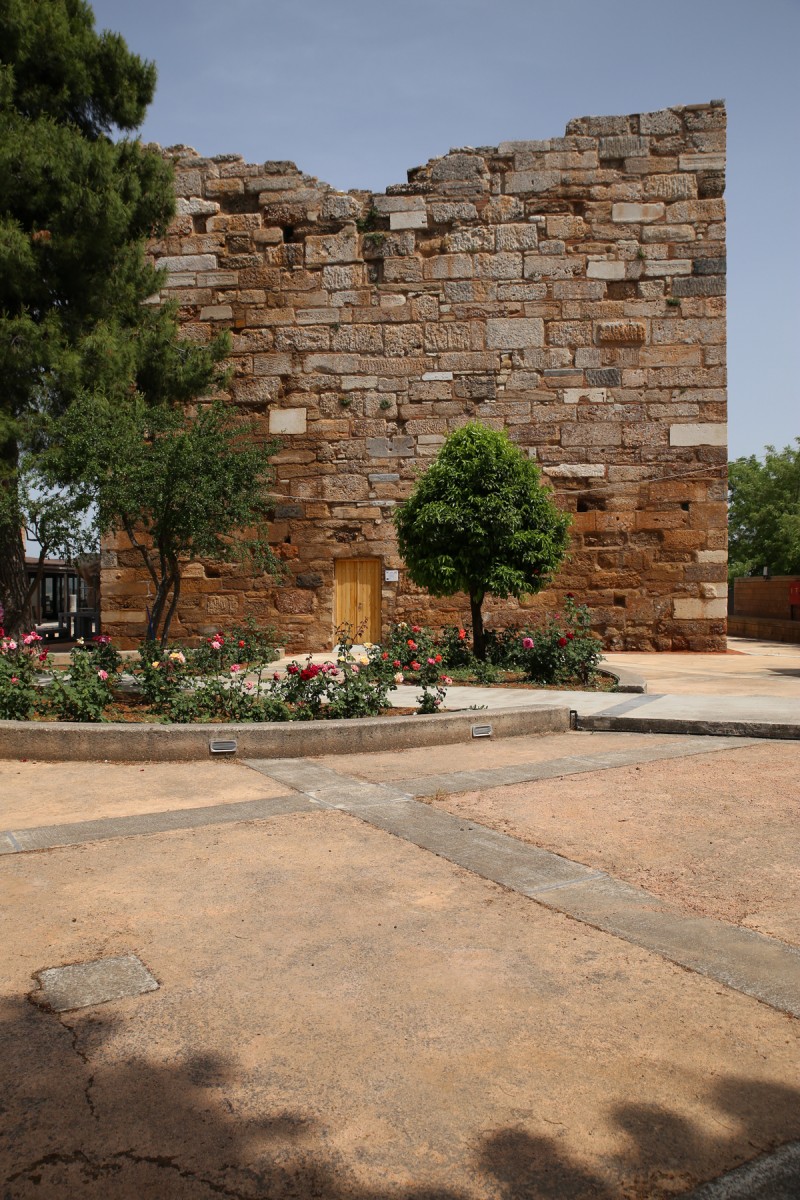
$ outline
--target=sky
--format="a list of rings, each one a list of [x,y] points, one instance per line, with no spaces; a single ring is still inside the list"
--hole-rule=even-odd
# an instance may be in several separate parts
[[[800,435],[800,257],[798,253],[800,0],[533,0],[94,0],[96,25],[121,33],[132,50],[157,64],[160,83],[140,136],[151,142],[191,145],[202,154],[239,153],[252,162],[284,158],[339,189],[360,188],[379,191],[406,179],[406,170],[453,147],[562,136],[571,117],[633,113],[723,98],[728,108],[729,457],[761,453],[766,443],[782,447]]]

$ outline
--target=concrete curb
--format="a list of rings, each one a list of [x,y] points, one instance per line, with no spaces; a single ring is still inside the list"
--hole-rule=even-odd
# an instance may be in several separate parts
[[[209,758],[211,740],[236,741],[236,752],[225,757],[255,758],[298,758],[334,754],[367,753],[466,742],[473,738],[473,727],[491,727],[493,737],[509,737],[568,731],[570,724],[569,708],[533,706],[485,713],[445,713],[428,716],[409,716],[260,724],[207,724],[185,725],[107,723],[89,724],[0,721],[0,759],[27,758],[42,761],[183,761]]]
[[[642,733],[734,737],[791,740],[800,739],[800,725],[791,723],[763,722],[744,720],[719,720],[699,718],[686,719],[643,716],[612,716],[597,714],[578,717],[574,727],[581,731],[604,732],[612,731]]]
[[[622,693],[632,693],[645,694],[648,690],[647,682],[643,677],[628,668],[610,664],[603,659],[598,667],[599,673],[614,678],[617,682],[616,691]]]

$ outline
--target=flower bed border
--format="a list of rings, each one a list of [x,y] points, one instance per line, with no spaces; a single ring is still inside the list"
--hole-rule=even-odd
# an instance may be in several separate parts
[[[410,716],[252,724],[186,724],[78,723],[23,721],[0,721],[0,759],[27,759],[39,761],[102,761],[117,762],[202,760],[211,757],[211,740],[236,740],[236,754],[219,755],[228,759],[305,757],[332,754],[370,753],[472,741],[472,726],[491,725],[494,737],[509,737],[567,731],[571,727],[568,707],[533,706],[485,713],[441,713],[430,716]]]

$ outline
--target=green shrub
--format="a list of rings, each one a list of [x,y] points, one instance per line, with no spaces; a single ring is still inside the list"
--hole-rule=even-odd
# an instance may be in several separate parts
[[[103,668],[95,665],[92,656],[77,647],[71,653],[68,672],[55,672],[51,683],[43,694],[41,702],[42,711],[60,720],[76,722],[98,722],[103,720],[104,712],[113,699],[109,682],[113,676]]]
[[[590,615],[587,607],[576,603],[574,597],[568,594],[565,600],[563,613],[548,614],[543,628],[525,632],[521,638],[521,662],[528,678],[533,682],[550,686],[573,682],[586,686],[594,682],[602,655],[602,644],[590,628]]]
[[[23,637],[21,645],[12,638],[4,636],[0,628],[0,719],[13,720],[27,720],[32,717],[37,697],[36,682],[36,672],[46,658],[46,652],[40,653],[39,647],[42,639],[33,631]]]

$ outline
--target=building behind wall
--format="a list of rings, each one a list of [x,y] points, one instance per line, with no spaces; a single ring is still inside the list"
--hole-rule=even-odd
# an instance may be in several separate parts
[[[233,333],[231,397],[266,437],[279,436],[273,540],[289,571],[281,587],[231,565],[189,567],[174,636],[201,636],[246,615],[278,625],[293,649],[330,647],[337,619],[363,620],[373,641],[390,621],[413,618],[436,625],[465,620],[467,599],[434,600],[411,586],[398,555],[390,516],[451,430],[474,418],[507,433],[536,460],[562,506],[574,515],[572,551],[553,588],[524,605],[488,602],[489,623],[521,623],[572,591],[591,605],[594,626],[614,649],[724,649],[726,623],[725,167],[725,108],[715,102],[638,115],[571,120],[563,138],[458,149],[409,172],[409,182],[379,193],[335,191],[286,162],[246,163],[237,155],[205,159],[183,146],[165,152],[175,159],[178,213],[165,238],[151,247],[155,262],[169,272],[162,296],[178,300],[184,335],[201,342],[222,328]],[[144,630],[147,581],[121,539],[103,550],[104,629],[125,640],[138,640]]]

